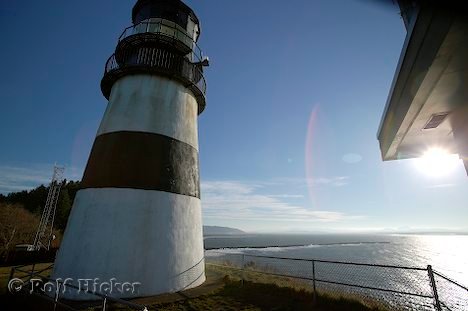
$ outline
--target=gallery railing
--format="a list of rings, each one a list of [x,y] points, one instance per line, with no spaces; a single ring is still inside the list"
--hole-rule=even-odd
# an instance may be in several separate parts
[[[109,99],[112,87],[117,80],[126,75],[144,73],[166,75],[183,83],[195,95],[198,105],[199,114],[204,110],[206,103],[206,83],[203,73],[203,67],[208,64],[207,58],[203,58],[202,52],[194,39],[194,34],[190,35],[185,29],[176,23],[162,18],[152,18],[126,28],[119,37],[117,46],[114,54],[110,56],[106,63],[104,76],[101,82],[101,89],[105,97]]]
[[[132,25],[124,29],[118,40],[120,42],[129,37],[140,34],[146,34],[160,36],[174,42],[176,40],[184,44],[191,52],[189,59],[194,62],[201,61],[203,58],[203,54],[201,49],[189,34],[181,26],[174,22],[160,18],[153,18],[147,21],[143,21],[135,25]]]
[[[104,77],[101,83],[101,87],[104,95],[109,98],[112,85],[121,77],[131,72],[137,73],[141,70],[146,73],[152,72],[169,76],[180,81],[188,87],[194,94],[199,105],[199,113],[201,113],[205,107],[206,85],[206,81],[203,75],[203,68],[201,64],[193,63],[186,58],[175,53],[156,47],[146,47],[133,50],[128,50],[118,59],[114,53],[106,62]]]
[[[193,63],[183,57],[181,57],[164,49],[154,48],[140,48],[134,58],[135,59],[125,59],[125,62],[118,63],[114,53],[107,61],[105,67],[105,73],[124,68],[124,67],[139,66],[147,66],[158,69],[165,72],[180,75],[195,85],[204,96],[206,93],[206,82],[203,73],[202,66]]]

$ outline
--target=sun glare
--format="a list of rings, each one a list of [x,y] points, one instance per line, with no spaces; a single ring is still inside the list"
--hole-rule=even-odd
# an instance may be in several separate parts
[[[459,161],[458,155],[450,154],[445,150],[441,148],[431,148],[424,153],[422,157],[416,160],[417,167],[420,171],[429,176],[434,177],[444,176],[449,174],[454,171]]]

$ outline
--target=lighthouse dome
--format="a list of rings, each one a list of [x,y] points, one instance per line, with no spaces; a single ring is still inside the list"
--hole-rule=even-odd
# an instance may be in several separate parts
[[[193,10],[181,1],[179,0],[138,0],[132,11],[132,21],[135,25],[143,21],[156,18],[160,18],[174,22],[183,28],[189,33],[196,32],[195,38],[198,38],[200,31],[200,24],[198,19]]]

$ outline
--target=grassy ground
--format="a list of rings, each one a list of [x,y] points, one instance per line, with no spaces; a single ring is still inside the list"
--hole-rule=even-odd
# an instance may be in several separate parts
[[[11,269],[11,267],[0,267],[0,295],[4,295],[7,291],[7,284],[8,282]]]
[[[363,303],[348,297],[341,297],[334,295],[327,295],[323,292],[318,296],[314,304],[314,296],[309,284],[293,279],[262,274],[251,271],[242,272],[235,269],[207,264],[206,269],[207,280],[202,286],[177,293],[134,299],[133,302],[147,306],[149,310],[175,311],[218,310],[305,310],[327,311],[344,310],[354,311],[385,310],[382,308],[371,308]],[[10,299],[5,294],[11,267],[2,267],[0,271],[0,297]],[[75,304],[72,306],[83,310],[103,310],[99,303]],[[107,310],[132,310],[124,306],[110,305]],[[45,269],[49,264],[38,264],[35,269]],[[17,300],[24,299],[33,300],[26,296]],[[37,307],[39,302],[31,302]],[[10,303],[17,306],[17,301]],[[19,272],[14,277],[21,276]],[[46,276],[47,272],[42,273]],[[243,277],[246,281],[242,282]]]
[[[246,282],[242,284],[238,281],[234,281],[228,278],[224,278],[224,285],[220,290],[194,298],[190,298],[185,300],[169,303],[154,304],[150,306],[149,310],[162,310],[166,311],[187,310],[252,310],[308,310],[325,311],[346,310],[350,311],[379,310],[368,308],[359,302],[341,298],[334,298],[326,296],[319,296],[315,305],[312,293],[302,290],[297,290],[293,288],[281,287],[277,285]]]
[[[233,280],[246,280],[253,283],[275,285],[281,288],[290,288],[295,290],[313,295],[313,288],[310,280],[303,280],[295,278],[271,275],[259,272],[262,271],[272,273],[279,273],[272,268],[267,269],[253,265],[247,265],[247,268],[243,271],[233,268],[227,263],[223,263],[222,267],[215,264],[207,264],[207,271],[215,272],[217,276],[226,276]],[[359,296],[355,293],[347,293],[343,292],[326,290],[319,286],[318,292],[322,298],[323,297],[338,300],[357,301],[366,306],[371,310],[387,310],[386,307],[377,301],[371,298],[363,296]]]
[[[138,299],[133,302],[147,306],[149,310],[177,311],[220,310],[304,310],[329,311],[342,310],[351,311],[386,310],[381,307],[370,307],[361,301],[356,300],[351,297],[345,297],[323,292],[317,296],[314,304],[314,296],[310,285],[305,282],[295,279],[262,274],[251,270],[241,271],[230,267],[207,264],[206,268],[207,282],[202,286],[179,293]],[[125,310],[125,308],[115,308],[110,310]],[[242,283],[242,279],[249,280]]]

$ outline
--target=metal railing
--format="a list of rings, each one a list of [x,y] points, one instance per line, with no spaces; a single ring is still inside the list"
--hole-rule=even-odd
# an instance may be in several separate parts
[[[468,288],[433,270],[430,265],[424,268],[336,261],[279,257],[210,251],[205,254],[206,264],[218,267],[232,269],[238,272],[238,276],[242,281],[247,280],[258,282],[276,283],[302,287],[312,291],[315,301],[318,297],[317,293],[322,294],[355,298],[372,307],[383,307],[392,310],[441,310],[455,311],[468,310]]]
[[[51,272],[53,268],[53,263],[45,268],[39,270],[35,270],[36,263],[32,265],[24,265],[11,268],[9,280],[18,279],[22,281],[21,291],[34,295],[48,301],[52,304],[54,310],[59,306],[68,310],[79,310],[60,300],[61,299],[60,295],[68,289],[72,289],[77,290],[82,293],[85,293],[94,297],[98,300],[102,300],[101,306],[103,311],[107,310],[110,302],[117,304],[124,305],[134,310],[148,311],[147,307],[145,306],[94,291],[92,291],[87,288],[82,288],[65,282],[61,280],[56,280],[44,275],[44,272],[49,271]],[[41,290],[41,286],[39,286],[34,282],[50,282],[58,285],[54,292],[54,297],[51,297]],[[24,268],[32,266],[32,267],[29,271]],[[18,272],[22,273],[24,275],[17,275]]]
[[[124,69],[132,69],[143,68],[152,70],[182,79],[189,83],[189,87],[196,88],[199,94],[204,97],[206,94],[206,81],[203,74],[203,70],[201,64],[194,64],[186,58],[161,48],[153,47],[143,47],[136,50],[130,50],[126,52],[126,55],[123,55],[123,61],[117,61],[115,54],[111,55],[107,61],[105,67],[105,76]]]
[[[21,280],[26,284],[30,282],[33,277],[41,276],[44,272],[48,271],[52,272],[53,264],[48,265],[47,267],[39,270],[35,270],[36,266],[36,265],[40,265],[35,263],[33,264],[17,266],[11,268],[10,273],[9,280],[16,278]],[[31,267],[31,269],[24,269],[27,267]],[[22,275],[18,275],[18,272],[24,274]]]
[[[203,74],[203,66],[206,62],[195,40],[189,35],[185,29],[174,22],[159,18],[153,18],[125,28],[119,38],[116,52],[110,56],[105,65],[104,76],[101,82],[101,89],[105,97],[109,99],[113,84],[120,78],[128,74],[149,73],[162,74],[177,79],[193,92],[197,100],[199,114],[203,111],[206,105],[206,81]],[[162,45],[140,44],[148,40],[165,42],[176,47],[177,52],[167,49]]]
[[[143,21],[135,25],[130,26],[124,29],[118,40],[119,44],[123,40],[131,36],[141,34],[152,34],[165,37],[170,39],[177,40],[184,44],[189,49],[192,51],[189,59],[194,62],[202,61],[203,57],[203,54],[201,49],[189,34],[179,25],[175,22],[160,18],[152,18],[149,20]]]
[[[433,270],[431,266],[423,267],[415,267],[323,260],[253,255],[242,253],[227,253],[216,251],[208,251],[205,255],[205,263],[211,266],[230,269],[238,272],[238,277],[243,281],[274,283],[284,286],[301,287],[312,291],[315,302],[321,296],[316,293],[337,296],[342,296],[356,299],[371,307],[383,307],[392,310],[422,310],[455,311],[468,310],[468,288],[437,271]],[[21,290],[26,290],[30,293],[50,301],[54,307],[59,306],[71,310],[76,310],[71,306],[61,300],[60,294],[64,292],[63,287],[80,290],[102,301],[102,310],[106,310],[109,302],[121,304],[136,310],[147,310],[145,306],[134,303],[56,280],[43,275],[52,270],[53,264],[37,270],[35,264],[12,267],[9,279],[17,278],[21,279],[25,285]],[[36,290],[40,286],[34,286],[32,281],[38,279],[59,284],[54,297],[49,296]]]

